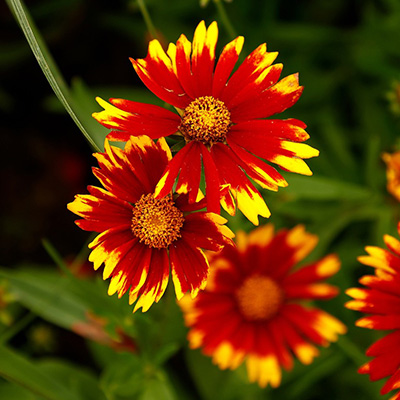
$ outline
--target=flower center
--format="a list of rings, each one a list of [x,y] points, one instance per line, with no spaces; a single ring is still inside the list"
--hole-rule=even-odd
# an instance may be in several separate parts
[[[184,222],[184,217],[182,212],[175,205],[170,195],[160,199],[155,199],[153,194],[142,195],[138,202],[136,202],[133,208],[133,214],[131,226],[132,231],[139,240],[150,247],[159,249],[166,248],[174,241],[181,237],[180,231]]]
[[[237,291],[236,293],[236,297],[240,311],[245,318],[249,320],[265,320],[270,318],[276,314],[282,304],[284,297],[283,289],[273,280],[267,276],[253,275],[246,279]]]
[[[223,102],[211,96],[198,97],[188,105],[185,109],[179,129],[183,134],[187,142],[194,140],[210,146],[217,142],[224,142],[227,134],[231,125],[230,112]]]

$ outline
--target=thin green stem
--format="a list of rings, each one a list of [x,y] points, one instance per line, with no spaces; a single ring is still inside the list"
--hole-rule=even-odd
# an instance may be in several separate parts
[[[366,362],[366,357],[353,342],[349,340],[346,336],[342,336],[338,342],[336,344],[343,352],[346,356],[354,362],[356,366],[360,366]]]
[[[89,246],[88,248],[89,243],[93,241],[97,234],[98,233],[92,232],[88,237],[81,249],[74,259],[71,264],[71,268],[72,270],[77,266],[81,265],[87,259],[90,252]]]
[[[54,61],[33,21],[21,0],[6,0],[9,7],[19,24],[30,46],[32,51],[42,70],[54,92],[83,134],[95,151],[96,149],[99,153],[100,149],[86,130],[78,116],[78,110],[72,99],[69,89],[63,78],[63,77]]]
[[[233,39],[238,36],[237,35],[235,30],[230,20],[223,4],[223,0],[214,0],[218,13],[222,23],[223,24],[231,39]]]
[[[27,327],[36,317],[36,315],[31,312],[30,312],[20,319],[0,336],[0,344],[4,344],[7,342],[16,335]]]
[[[158,37],[156,29],[153,23],[149,13],[148,11],[144,0],[136,0],[148,30],[150,34],[153,39],[158,39]]]
[[[65,262],[60,254],[55,248],[47,239],[42,239],[42,243],[45,249],[49,255],[56,265],[60,267],[61,270],[69,276],[72,276],[72,273]]]

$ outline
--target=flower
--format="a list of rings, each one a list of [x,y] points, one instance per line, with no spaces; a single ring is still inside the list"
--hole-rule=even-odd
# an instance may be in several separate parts
[[[304,231],[304,227],[300,225],[290,230],[282,230],[275,234],[273,226],[269,224],[253,231],[247,236],[240,231],[237,235],[237,248],[227,245],[221,252],[210,259],[211,275],[206,289],[193,302],[185,296],[179,303],[184,313],[185,323],[190,329],[188,335],[190,348],[202,348],[203,353],[212,357],[213,362],[223,369],[228,368],[235,369],[245,360],[249,379],[252,383],[257,381],[261,387],[267,386],[278,387],[281,381],[281,367],[290,370],[293,365],[293,354],[304,364],[310,364],[319,351],[314,344],[326,346],[347,330],[345,326],[335,318],[322,310],[304,305],[302,300],[315,299],[329,299],[337,295],[336,287],[320,282],[336,273],[341,265],[336,255],[329,255],[319,261],[293,271],[297,263],[307,256],[316,245],[317,237]]]
[[[387,188],[388,192],[394,196],[400,202],[400,150],[391,154],[387,153],[383,153],[382,158],[386,165]]]
[[[248,176],[262,187],[275,191],[288,185],[286,180],[270,165],[261,159],[277,164],[281,169],[306,175],[313,174],[302,159],[318,156],[319,151],[301,142],[309,138],[303,122],[295,119],[266,119],[291,107],[299,98],[303,90],[298,81],[298,73],[279,80],[283,65],[279,64],[272,65],[278,53],[266,51],[266,44],[262,44],[249,55],[234,73],[232,72],[242,49],[244,38],[239,36],[225,46],[216,64],[215,50],[218,36],[217,22],[213,22],[207,29],[203,20],[195,30],[193,44],[182,34],[176,44],[170,43],[166,54],[157,40],[150,41],[146,59],[130,59],[136,72],[145,85],[158,97],[175,108],[178,114],[158,106],[121,99],[110,99],[110,104],[97,97],[98,102],[105,110],[93,114],[94,118],[112,131],[108,136],[109,140],[126,141],[132,135],[146,134],[153,139],[177,134],[184,145],[169,164],[156,188],[156,197],[166,195],[172,188],[179,173],[177,191],[189,191],[189,201],[194,201],[197,195],[203,164],[206,184],[208,210],[219,214],[220,204],[233,216],[236,205],[249,220],[258,226],[258,215],[269,217],[270,212],[260,194],[250,181]],[[228,187],[230,191],[219,191],[220,185]]]
[[[400,265],[400,241],[389,235],[384,235],[384,242],[389,250],[367,245],[366,250],[369,255],[361,256],[357,259],[362,263],[375,268],[375,275],[367,275],[362,277],[359,282],[367,288],[350,288],[345,292],[354,299],[346,303],[347,308],[369,314],[356,322],[357,326],[370,329],[381,330],[394,330],[380,339],[367,349],[366,355],[375,358],[361,367],[358,372],[362,374],[369,374],[371,380],[373,381],[388,377],[389,378],[380,393],[385,394],[394,389],[400,389]],[[400,391],[399,390],[390,400],[400,400]],[[397,228],[400,234],[400,222]]]
[[[189,212],[204,208],[204,200],[189,205],[186,193],[178,196],[169,193],[161,198],[154,198],[154,189],[171,157],[170,149],[162,137],[156,144],[147,136],[129,138],[124,150],[111,146],[106,139],[104,153],[94,153],[100,168],[94,168],[93,172],[105,189],[91,186],[88,187],[89,195],[77,195],[72,203],[68,204],[68,209],[82,218],[75,223],[84,230],[93,231],[100,233],[89,245],[92,251],[88,259],[93,262],[96,270],[104,263],[103,279],[111,278],[109,289],[110,296],[116,292],[120,298],[129,289],[129,299],[130,305],[138,299],[134,311],[141,307],[143,312],[148,310],[154,301],[158,302],[165,290],[168,282],[170,265],[177,298],[181,298],[188,289],[194,297],[199,290],[204,288],[208,275],[209,265],[201,249],[220,250],[226,242],[230,242],[233,234],[224,224],[226,220],[218,215],[205,212]]]

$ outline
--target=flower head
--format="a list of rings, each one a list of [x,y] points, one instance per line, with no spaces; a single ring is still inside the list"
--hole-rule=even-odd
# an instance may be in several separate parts
[[[383,161],[386,163],[387,191],[391,194],[400,202],[400,151],[390,154],[385,152],[382,156]]]
[[[165,290],[169,278],[170,264],[177,297],[181,298],[188,289],[194,297],[205,286],[209,268],[208,263],[201,249],[220,250],[234,235],[224,224],[226,220],[218,215],[205,212],[190,212],[203,208],[205,204],[204,200],[189,205],[186,194],[174,195],[170,192],[163,197],[154,198],[155,187],[172,156],[163,137],[156,143],[146,136],[130,138],[123,150],[105,143],[105,152],[94,154],[100,166],[92,170],[105,189],[89,186],[89,195],[77,195],[72,203],[68,204],[68,209],[83,218],[75,222],[82,229],[100,233],[89,245],[92,251],[88,259],[93,262],[96,270],[104,263],[103,279],[111,278],[109,294],[117,292],[120,297],[129,290],[130,305],[138,299],[134,310],[141,308],[146,311],[154,301],[158,302]]]
[[[218,36],[217,23],[213,22],[207,29],[203,20],[195,30],[193,44],[182,34],[176,44],[171,43],[165,53],[157,39],[150,42],[147,57],[143,59],[131,60],[134,68],[143,83],[159,98],[175,107],[177,113],[157,106],[120,99],[110,99],[110,103],[97,99],[104,110],[92,115],[103,125],[113,130],[108,136],[109,140],[127,141],[131,135],[145,134],[154,139],[175,134],[180,136],[185,145],[169,163],[155,191],[156,197],[163,196],[170,191],[179,175],[177,191],[188,191],[190,203],[196,199],[203,164],[206,184],[208,210],[218,213],[221,205],[233,216],[237,206],[254,224],[258,224],[258,215],[268,217],[270,213],[263,199],[248,177],[258,183],[261,187],[276,191],[280,187],[287,186],[287,182],[267,161],[275,164],[284,170],[311,176],[311,171],[303,160],[318,155],[318,151],[302,142],[309,138],[303,122],[295,119],[266,119],[292,106],[299,98],[303,90],[298,81],[298,73],[279,80],[283,65],[273,63],[277,56],[277,52],[267,52],[265,44],[261,45],[248,56],[236,71],[232,72],[242,49],[244,38],[238,37],[224,47],[217,62],[215,52]],[[220,191],[220,186],[228,187],[230,191]]]
[[[373,381],[388,377],[389,378],[380,393],[385,394],[392,390],[400,388],[400,283],[400,241],[389,235],[384,235],[384,241],[388,250],[372,246],[365,247],[368,255],[359,257],[359,261],[364,264],[375,268],[375,274],[363,276],[359,282],[367,288],[349,288],[346,293],[354,299],[346,303],[347,308],[369,314],[356,322],[357,326],[370,329],[381,330],[391,330],[393,331],[376,342],[367,350],[366,355],[375,358],[368,362],[359,369],[359,373],[368,374]],[[400,390],[390,399],[395,400],[400,400]],[[400,234],[400,223],[397,228]]]
[[[332,316],[319,309],[304,305],[302,301],[312,299],[330,299],[338,293],[334,286],[320,282],[336,273],[340,266],[338,258],[332,254],[307,266],[293,270],[298,263],[315,247],[317,240],[316,236],[306,233],[301,225],[289,230],[282,230],[275,234],[272,224],[253,230],[247,237],[243,232],[237,235],[237,247],[227,246],[221,252],[210,259],[211,275],[206,289],[193,301],[185,296],[179,303],[183,309],[186,325],[190,328],[188,336],[190,347],[195,348],[201,347],[204,354],[212,356],[214,362],[221,368],[236,368],[245,360],[250,382],[256,381],[263,387],[269,384],[274,387],[279,386],[281,379],[281,368],[291,369],[293,364],[293,354],[304,364],[309,364],[319,352],[315,345],[326,346],[337,339],[337,335],[346,331],[345,326]]]

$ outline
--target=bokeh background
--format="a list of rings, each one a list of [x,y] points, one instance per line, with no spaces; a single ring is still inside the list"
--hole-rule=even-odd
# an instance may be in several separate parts
[[[370,272],[356,260],[366,245],[382,245],[383,233],[395,234],[400,210],[398,201],[386,192],[386,179],[382,153],[400,150],[400,2],[396,0],[267,0],[210,1],[206,5],[194,0],[146,0],[146,6],[162,42],[176,41],[182,32],[191,38],[198,21],[218,21],[220,34],[217,51],[237,34],[245,37],[244,55],[266,41],[270,51],[280,51],[277,61],[284,64],[283,77],[298,71],[305,89],[300,101],[281,116],[297,118],[308,123],[309,144],[321,150],[320,156],[307,162],[314,172],[313,178],[285,174],[290,186],[275,193],[263,193],[272,213],[269,221],[280,227],[291,227],[301,222],[321,239],[312,260],[334,251],[342,259],[342,271],[331,281],[341,287],[341,296],[322,306],[349,326],[347,336],[321,353],[321,357],[308,367],[297,365],[293,372],[285,374],[281,388],[261,390],[255,385],[247,385],[245,371],[220,371],[198,352],[186,350],[185,331],[179,311],[171,298],[163,300],[146,314],[132,314],[127,299],[106,298],[106,287],[84,262],[89,236],[74,225],[74,216],[65,208],[76,193],[84,193],[87,185],[96,183],[90,169],[94,162],[92,150],[77,127],[54,95],[6,3],[0,3],[0,101],[2,150],[0,159],[1,195],[0,263],[4,267],[0,276],[0,343],[21,353],[53,379],[67,375],[68,388],[75,387],[77,399],[105,398],[110,399],[297,399],[378,399],[381,383],[370,383],[367,377],[358,375],[355,370],[365,361],[364,350],[381,334],[353,327],[357,315],[342,306],[348,297],[342,291],[357,284],[357,278]],[[145,57],[150,36],[137,1],[31,0],[26,5],[91,129],[97,132],[97,140],[101,143],[107,132],[89,116],[100,109],[93,97],[119,97],[157,104],[161,103],[139,81],[128,59]],[[6,381],[0,379],[0,398],[45,399]],[[253,226],[239,214],[228,222],[232,230],[250,230]],[[73,311],[51,308],[49,304],[57,293]],[[58,256],[73,272],[73,277],[62,275],[56,261]],[[73,285],[85,288],[87,299],[80,304]],[[133,350],[140,345],[151,347],[145,360]],[[75,326],[79,315],[85,315],[86,325]],[[28,286],[35,282],[42,282],[40,288]],[[224,11],[230,22],[226,25]]]

